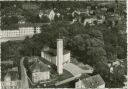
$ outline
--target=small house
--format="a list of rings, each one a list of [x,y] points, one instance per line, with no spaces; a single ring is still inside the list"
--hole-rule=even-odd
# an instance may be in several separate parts
[[[20,83],[19,79],[19,75],[17,71],[9,71],[6,73],[4,73],[4,76],[2,72],[2,76],[3,75],[1,82],[1,87],[4,89],[18,89],[19,87],[19,83]]]
[[[47,65],[40,61],[41,62],[35,62],[32,66],[31,64],[30,69],[32,76],[32,80],[34,83],[38,83],[38,82],[50,79],[50,70],[48,66],[49,65]]]
[[[75,83],[75,88],[105,88],[105,83],[101,76],[98,74],[97,75],[91,76],[86,78],[86,77],[79,80]]]

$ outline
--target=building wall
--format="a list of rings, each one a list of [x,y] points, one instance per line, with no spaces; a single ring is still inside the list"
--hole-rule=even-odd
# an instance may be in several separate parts
[[[41,53],[41,57],[54,64],[57,65],[57,56],[52,56],[42,51]],[[62,57],[64,57],[63,60],[63,64],[67,63],[68,62],[69,64],[70,60],[70,52],[66,54]]]
[[[35,31],[34,28],[35,27],[21,27],[17,30],[0,30],[0,38],[5,37],[17,37],[22,36],[33,35],[37,33],[41,33],[40,28],[41,27],[36,27]]]
[[[105,84],[103,84],[97,87],[98,88],[105,88]]]
[[[69,53],[65,54],[63,60],[63,64],[67,63],[68,62],[69,64],[70,60],[70,51]]]
[[[41,57],[45,59],[50,62],[51,62],[52,58],[53,57],[48,54],[42,51],[41,53]]]
[[[40,31],[41,28],[40,27],[36,27],[36,33],[41,33],[41,29]]]
[[[34,33],[34,27],[21,27],[20,29],[19,27],[19,32],[20,36],[29,35],[33,35]]]
[[[41,57],[54,64],[57,65],[57,57],[56,56],[52,56],[42,51],[41,53]]]
[[[16,81],[12,81],[4,82],[6,81],[1,82],[1,89],[19,89],[20,85],[20,81],[18,80]]]
[[[83,85],[81,80],[77,81],[75,84],[75,88],[85,88]]]
[[[57,56],[53,56],[52,58],[51,56],[51,63],[55,64],[57,67]]]
[[[48,71],[44,72],[36,72],[32,73],[32,79],[34,83],[36,83],[43,80],[46,80],[50,78],[50,72]]]
[[[19,30],[5,30],[1,31],[1,37],[15,37],[19,36]]]

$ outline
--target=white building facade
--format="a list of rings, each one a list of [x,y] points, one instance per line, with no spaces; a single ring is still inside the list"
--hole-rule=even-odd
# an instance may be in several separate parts
[[[31,26],[20,26],[19,29],[13,30],[0,30],[0,38],[12,37],[16,37],[25,36],[32,35],[36,34],[41,33],[41,29],[40,31],[41,27],[39,26],[35,26],[37,27]]]
[[[50,72],[49,71],[45,71],[43,72],[33,72],[32,75],[32,81],[35,83],[37,83],[41,81],[46,80],[50,78]]]
[[[54,56],[47,53],[48,52],[41,51],[41,57],[54,64],[57,66],[57,56]],[[70,52],[69,52],[65,54],[63,54],[63,64],[69,63],[70,61]]]

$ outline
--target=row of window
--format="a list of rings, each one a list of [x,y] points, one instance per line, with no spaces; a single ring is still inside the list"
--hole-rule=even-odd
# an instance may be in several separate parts
[[[39,29],[38,31],[37,29],[35,33],[34,30],[30,30],[26,31],[28,30],[22,30],[24,31],[16,32],[12,32],[6,31],[8,32],[4,32],[0,35],[2,35],[2,37],[11,37],[18,36],[26,34],[30,35],[28,34],[40,33]]]

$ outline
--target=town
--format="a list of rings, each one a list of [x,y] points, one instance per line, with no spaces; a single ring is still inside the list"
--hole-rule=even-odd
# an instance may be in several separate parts
[[[0,44],[1,49],[0,53],[1,59],[1,89],[17,89],[40,88],[127,88],[127,44],[126,21],[126,14],[127,16],[126,7],[126,0],[105,0],[101,1],[91,0],[79,1],[75,0],[69,1],[61,1],[57,0],[57,1],[20,1],[1,1],[0,20],[1,20],[0,29]]]

